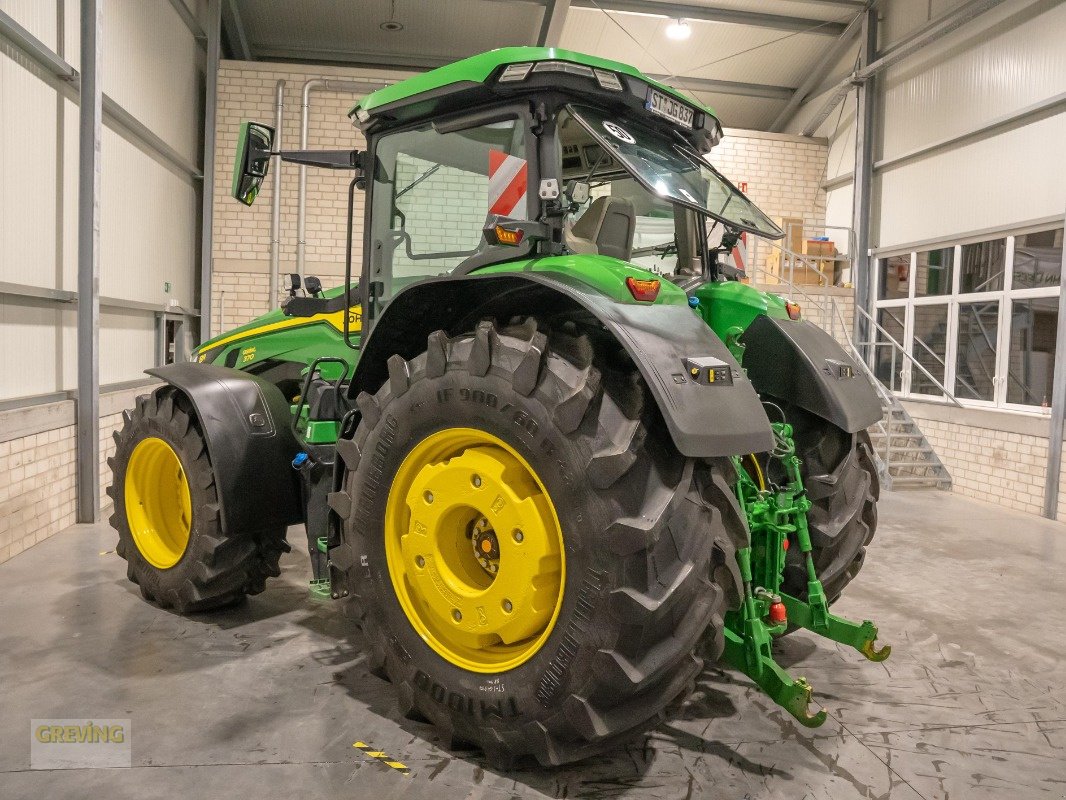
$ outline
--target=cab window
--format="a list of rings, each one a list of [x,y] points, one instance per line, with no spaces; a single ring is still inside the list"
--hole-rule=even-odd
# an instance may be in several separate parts
[[[515,118],[441,134],[430,124],[382,137],[377,146],[372,205],[372,251],[371,266],[375,280],[382,281],[385,299],[412,282],[448,272],[485,246],[482,232],[489,213],[507,205],[507,216],[526,218],[527,187],[524,179],[528,176],[523,125]]]

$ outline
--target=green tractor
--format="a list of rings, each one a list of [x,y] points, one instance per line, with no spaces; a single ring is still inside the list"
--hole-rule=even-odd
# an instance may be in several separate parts
[[[434,723],[446,742],[472,743],[498,765],[526,755],[553,766],[602,752],[653,726],[691,691],[703,665],[723,662],[742,671],[805,726],[821,725],[826,711],[811,709],[811,687],[774,663],[772,639],[802,627],[880,660],[874,625],[841,619],[828,609],[858,571],[876,526],[878,480],[866,428],[882,415],[873,387],[836,342],[782,298],[747,286],[726,258],[742,233],[778,239],[782,232],[708,162],[722,129],[711,109],[623,64],[559,49],[505,47],[378,89],[349,115],[366,137],[366,151],[274,151],[271,128],[246,122],[241,129],[232,195],[251,205],[273,158],[350,172],[347,275],[341,287],[325,292],[310,276],[279,309],[201,345],[192,362],[149,370],[165,384],[128,414],[111,463],[118,549],[145,598],[183,613],[218,608],[261,590],[277,569],[290,525],[305,524],[318,590],[344,607],[362,629],[370,671],[394,684],[402,714]],[[354,280],[351,255],[357,197],[362,197],[362,266]]]

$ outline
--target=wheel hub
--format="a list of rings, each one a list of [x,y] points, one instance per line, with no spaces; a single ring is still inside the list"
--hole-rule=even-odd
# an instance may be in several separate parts
[[[561,532],[553,505],[536,475],[520,455],[501,440],[476,429],[448,429],[432,435],[414,448],[399,469],[390,492],[386,516],[386,553],[395,590],[409,621],[436,652],[457,666],[480,672],[496,672],[515,667],[533,655],[546,640],[561,604],[563,585],[563,553]]]
[[[156,568],[169,569],[179,562],[188,546],[192,521],[192,504],[188,482],[180,459],[170,444],[158,437],[148,437],[139,442],[132,452],[127,465],[124,492],[126,516],[136,547],[146,561]]]

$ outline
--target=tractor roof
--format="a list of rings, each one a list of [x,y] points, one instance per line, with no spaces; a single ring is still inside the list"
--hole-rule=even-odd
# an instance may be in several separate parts
[[[391,111],[465,89],[476,89],[496,80],[507,65],[543,62],[565,62],[636,79],[678,99],[697,110],[716,118],[714,111],[688,95],[648,77],[630,65],[594,56],[557,48],[527,47],[508,47],[490,51],[458,61],[375,91],[364,98],[352,108],[350,115],[360,123],[385,110]]]

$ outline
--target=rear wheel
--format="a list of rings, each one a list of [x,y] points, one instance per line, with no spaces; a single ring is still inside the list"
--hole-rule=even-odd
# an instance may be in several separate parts
[[[373,670],[395,683],[403,713],[433,722],[447,743],[478,744],[497,764],[530,754],[546,765],[575,761],[612,747],[660,721],[669,705],[687,695],[703,663],[695,653],[706,630],[707,656],[717,658],[723,647],[723,613],[739,594],[734,553],[745,532],[729,484],[729,464],[688,460],[676,451],[630,362],[567,327],[547,335],[530,320],[501,330],[482,322],[474,333],[449,340],[441,331],[430,335],[426,352],[407,363],[396,355],[389,362],[390,379],[375,396],[361,395],[362,420],[354,436],[337,445],[347,468],[344,496],[334,504],[345,518],[343,547],[353,550],[340,560],[356,564],[348,575]]]
[[[280,575],[279,556],[288,550],[284,528],[253,532],[224,533],[221,529],[218,496],[208,450],[194,413],[183,395],[172,387],[163,387],[150,396],[140,397],[132,414],[125,414],[123,428],[115,433],[116,453],[108,461],[114,480],[107,492],[114,502],[114,512],[109,521],[119,534],[116,552],[128,562],[127,573],[146,599],[183,612],[208,610],[236,602],[246,595],[262,592],[267,578]]]
[[[815,565],[829,603],[835,602],[861,569],[868,545],[876,533],[879,480],[874,462],[870,436],[864,431],[851,434],[818,417],[795,407],[779,403],[792,425],[805,488],[812,505],[807,515]],[[783,589],[802,600],[807,598],[807,579],[805,562],[797,546],[788,551]]]

